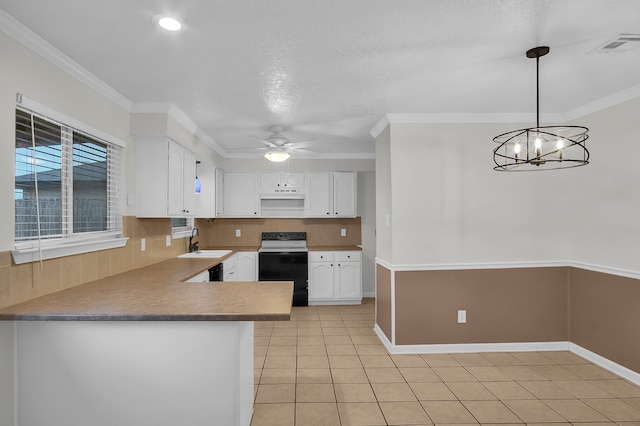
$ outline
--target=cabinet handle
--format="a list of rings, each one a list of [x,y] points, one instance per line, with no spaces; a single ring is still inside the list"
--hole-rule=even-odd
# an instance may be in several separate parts
[[[328,215],[331,213],[329,212],[325,213]]]
[[[321,256],[319,257],[322,259],[325,257]]]
[[[350,258],[350,255],[346,256],[349,258]]]

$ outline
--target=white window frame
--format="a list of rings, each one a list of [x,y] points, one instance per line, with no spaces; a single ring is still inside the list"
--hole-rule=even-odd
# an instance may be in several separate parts
[[[125,246],[128,238],[122,236],[122,223],[116,230],[94,232],[87,232],[67,235],[60,238],[46,239],[38,239],[27,241],[15,242],[12,253],[15,264],[19,264],[101,250],[116,248]],[[18,93],[16,99],[16,108],[27,111],[45,119],[103,141],[109,144],[117,146],[123,149],[127,146],[125,142],[115,137],[69,117],[52,109],[38,103]],[[121,218],[122,210],[121,205],[116,215]]]
[[[194,226],[194,217],[185,217],[186,221],[186,226],[180,227],[172,227],[172,239],[177,239],[191,236]]]

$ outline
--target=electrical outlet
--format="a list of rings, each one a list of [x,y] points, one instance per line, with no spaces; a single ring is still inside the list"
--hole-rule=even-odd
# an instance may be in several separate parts
[[[141,250],[143,253],[146,249],[146,240],[147,239],[143,238],[141,240]]]
[[[346,237],[347,235],[347,230],[345,229],[341,229],[340,233],[341,237]]]
[[[165,243],[167,247],[170,247],[171,245],[171,237],[170,235],[166,235]]]
[[[241,231],[240,229],[236,229],[235,232],[235,236],[237,237],[241,237]]]
[[[466,314],[466,310],[458,310],[458,323],[466,323],[467,321]]]

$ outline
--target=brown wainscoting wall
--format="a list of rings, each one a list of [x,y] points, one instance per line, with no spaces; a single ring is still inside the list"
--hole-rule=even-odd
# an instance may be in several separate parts
[[[334,218],[330,219],[320,218],[315,219],[309,218],[219,218],[207,220],[196,220],[196,226],[200,229],[201,241],[200,246],[252,246],[259,247],[261,243],[261,232],[298,231],[307,231],[307,245],[314,246],[361,245],[361,217],[355,218]],[[346,229],[346,236],[342,237],[340,233],[341,229]],[[237,238],[235,232],[238,228],[241,232],[241,236]]]
[[[570,341],[636,372],[640,373],[640,280],[576,268],[569,268],[569,301]]]
[[[640,374],[640,279],[570,267],[511,268],[502,269],[419,271],[392,271],[377,265],[378,326],[391,338],[391,311],[390,284],[393,280],[395,287],[395,345],[542,342],[569,341]],[[457,312],[460,308],[467,311],[467,324],[457,324]]]
[[[491,269],[436,271],[409,271],[397,272],[395,276],[396,306],[396,345],[436,344],[568,341],[566,268],[554,268]],[[466,310],[467,323],[457,324],[457,310]]]
[[[391,271],[379,264],[376,267],[376,312],[376,322],[380,328],[384,333],[389,341],[392,341],[392,320],[391,310],[392,306],[391,293]]]

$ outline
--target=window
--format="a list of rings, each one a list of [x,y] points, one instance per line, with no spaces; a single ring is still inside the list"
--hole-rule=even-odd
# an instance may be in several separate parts
[[[121,210],[119,202],[118,186],[121,147],[27,108],[17,107],[16,112],[15,168],[15,241],[14,260],[18,263],[107,248],[104,244],[105,239],[118,240],[118,246],[125,245],[121,238]],[[62,245],[68,246],[65,250],[51,251]],[[90,246],[97,241],[101,242],[96,246]],[[21,258],[20,254],[31,254]],[[39,251],[35,257],[32,252]],[[49,253],[43,254],[43,249]]]
[[[179,238],[187,236],[190,236],[194,226],[194,222],[193,218],[183,217],[185,218],[172,218],[172,238]]]

